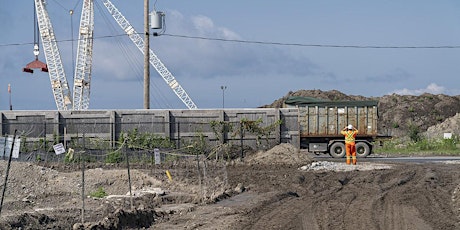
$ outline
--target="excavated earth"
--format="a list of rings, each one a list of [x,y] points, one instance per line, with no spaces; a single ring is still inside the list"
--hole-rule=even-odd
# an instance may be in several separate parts
[[[128,175],[126,165],[85,165],[83,171],[80,165],[67,165],[63,164],[43,165],[13,161],[10,168],[0,219],[0,229],[393,229],[460,229],[460,165],[458,161],[422,163],[382,163],[361,159],[356,166],[347,165],[340,161],[315,161],[306,153],[284,143],[267,151],[260,151],[246,156],[243,161],[219,163],[214,159],[200,162],[194,158],[187,161],[161,165],[131,165]],[[95,198],[87,195],[101,188],[108,195],[103,198]],[[2,160],[0,164],[3,182],[6,176],[7,162]],[[131,193],[128,185],[131,180]],[[81,195],[84,187],[85,196]]]
[[[440,94],[432,94],[426,93],[417,96],[411,95],[401,95],[395,94],[378,97],[367,97],[356,95],[348,95],[336,90],[323,91],[321,90],[299,90],[294,92],[290,92],[286,95],[270,104],[261,107],[276,108],[283,107],[283,103],[288,97],[293,96],[313,97],[319,99],[335,101],[339,100],[342,101],[373,100],[378,101],[378,128],[379,134],[402,138],[406,137],[415,132],[423,133],[429,131],[425,136],[428,138],[442,138],[444,132],[454,133],[460,135],[459,122],[458,118],[460,115],[460,95],[451,96]],[[449,118],[451,123],[457,123],[456,126],[445,125],[433,130],[433,127],[445,123]]]

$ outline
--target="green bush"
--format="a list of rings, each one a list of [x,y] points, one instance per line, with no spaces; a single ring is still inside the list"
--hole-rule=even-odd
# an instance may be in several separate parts
[[[394,139],[389,141],[385,141],[382,146],[375,145],[374,152],[377,153],[387,153],[410,154],[441,154],[460,155],[460,147],[458,147],[459,137],[455,136],[450,139],[438,138],[440,139],[429,139],[418,136],[418,141],[409,140],[401,139]]]
[[[171,141],[169,138],[157,135],[150,133],[140,133],[137,128],[127,133],[123,133],[121,134],[119,142],[122,143],[126,143],[128,147],[128,148],[135,149],[143,149],[166,148],[175,148],[175,142]]]
[[[417,142],[421,140],[420,131],[418,126],[416,125],[410,124],[412,125],[409,125],[408,135],[411,140],[415,142]]]
[[[99,198],[103,198],[107,196],[108,195],[102,187],[100,187],[95,191],[90,193],[89,195],[90,197]]]
[[[109,153],[105,159],[105,163],[118,163],[122,162],[123,159],[122,154],[120,151],[115,151],[110,153]]]

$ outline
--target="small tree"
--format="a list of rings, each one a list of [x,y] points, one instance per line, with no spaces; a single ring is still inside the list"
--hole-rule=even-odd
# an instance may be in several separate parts
[[[410,124],[408,128],[408,133],[409,137],[412,141],[417,142],[421,140],[420,131],[419,127],[413,124]]]

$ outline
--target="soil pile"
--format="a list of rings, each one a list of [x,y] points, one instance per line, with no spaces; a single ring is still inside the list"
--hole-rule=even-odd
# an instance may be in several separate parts
[[[286,143],[283,143],[278,145],[267,151],[259,151],[254,154],[247,157],[246,161],[251,164],[279,164],[298,165],[302,165],[309,164],[314,160],[303,152],[302,152],[297,148],[290,144]]]
[[[312,97],[334,101],[374,100],[378,101],[379,116],[378,127],[379,133],[385,135],[390,135],[396,137],[401,137],[408,136],[408,132],[417,132],[422,133],[427,131],[429,127],[440,124],[447,119],[455,116],[460,110],[460,95],[454,96],[449,96],[441,94],[435,95],[426,93],[418,96],[393,94],[380,97],[367,97],[356,95],[347,95],[335,90],[326,91],[316,90],[301,90],[294,92],[290,92],[283,97],[275,101],[271,104],[262,106],[261,107],[279,108],[283,107],[283,103],[289,96],[301,96]],[[460,135],[458,131],[456,134]]]
[[[447,119],[443,122],[439,124],[429,127],[427,131],[423,134],[428,138],[443,138],[445,132],[446,133],[450,133],[460,135],[460,113],[457,113],[456,115],[452,117]]]

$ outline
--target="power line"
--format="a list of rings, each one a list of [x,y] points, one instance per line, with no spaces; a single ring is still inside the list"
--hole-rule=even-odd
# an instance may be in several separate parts
[[[460,45],[450,45],[428,46],[388,46],[366,45],[347,45],[325,44],[316,44],[294,43],[273,42],[265,41],[243,40],[235,39],[215,38],[196,36],[185,35],[171,34],[164,33],[162,34],[155,34],[151,36],[166,36],[178,38],[192,39],[227,42],[242,43],[252,44],[267,45],[287,46],[306,47],[331,48],[344,48],[367,49],[456,49],[460,48]],[[106,35],[102,36],[94,37],[94,39],[101,39],[117,37],[129,36],[125,34],[119,34],[117,35]],[[20,43],[0,44],[0,47],[29,45],[34,43],[26,42],[28,43]],[[74,39],[64,39],[57,42],[72,42]]]
[[[212,38],[196,36],[181,35],[171,34],[165,34],[167,33],[161,35],[173,37],[192,39],[208,40],[217,41],[231,42],[244,43],[255,44],[270,45],[289,46],[310,47],[333,48],[349,48],[372,49],[453,49],[460,48],[460,45],[453,45],[431,46],[386,46],[364,45],[345,45],[323,44],[314,44],[292,43],[272,42],[262,41],[244,40],[232,39],[216,38]]]
[[[23,43],[16,43],[0,44],[0,47],[17,46],[21,46],[33,44],[35,43],[31,42],[25,42]],[[95,39],[101,39],[110,38],[119,37],[128,36],[125,34],[120,34],[116,35],[107,35],[96,37],[93,38]],[[78,39],[64,39],[62,40],[57,40],[58,43],[68,42],[72,42],[80,40]]]

